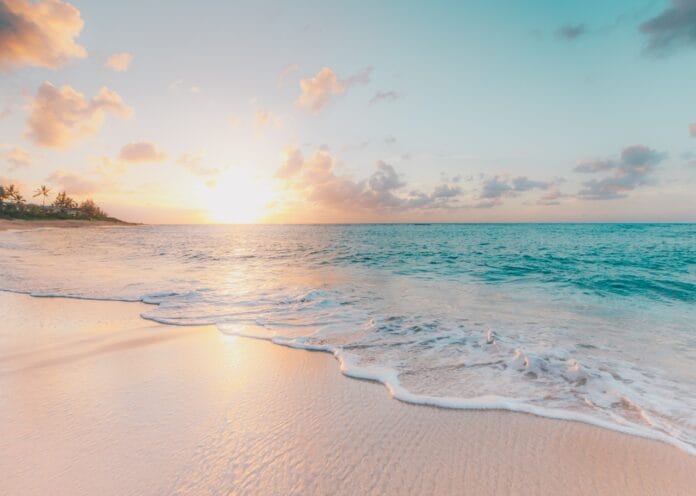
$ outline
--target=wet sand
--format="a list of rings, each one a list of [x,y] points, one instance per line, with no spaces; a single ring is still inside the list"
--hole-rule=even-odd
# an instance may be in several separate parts
[[[344,378],[330,355],[280,347],[262,341],[226,336],[211,327],[170,327],[142,320],[138,315],[148,308],[141,304],[39,298],[0,292],[0,493],[10,495],[146,494],[304,494],[691,494],[696,484],[696,458],[668,445],[581,424],[507,412],[458,411],[404,404],[391,398],[380,384]]]

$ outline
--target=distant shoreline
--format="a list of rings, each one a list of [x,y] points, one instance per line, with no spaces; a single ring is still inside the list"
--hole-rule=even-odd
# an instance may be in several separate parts
[[[93,220],[71,219],[38,219],[34,220],[24,219],[8,219],[0,218],[0,231],[15,229],[28,229],[48,227],[59,228],[79,228],[88,227],[111,226],[136,226],[142,224],[124,222],[119,220]]]

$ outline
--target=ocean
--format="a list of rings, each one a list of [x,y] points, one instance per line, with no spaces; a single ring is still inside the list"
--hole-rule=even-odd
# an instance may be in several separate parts
[[[451,408],[505,409],[582,422],[668,442],[696,455],[696,224],[402,224],[374,225],[142,226],[0,232],[0,290],[27,293],[36,296],[141,301],[152,305],[142,318],[175,325],[213,324],[223,333],[271,340],[277,344],[334,353],[345,375],[381,382],[401,401]]]

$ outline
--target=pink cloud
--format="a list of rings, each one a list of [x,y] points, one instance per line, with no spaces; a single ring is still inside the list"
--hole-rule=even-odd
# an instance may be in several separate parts
[[[366,84],[370,81],[371,67],[366,68],[354,75],[344,80],[340,79],[333,70],[327,67],[323,67],[314,77],[300,80],[301,93],[296,101],[297,105],[312,112],[318,112],[324,108],[330,101],[332,97],[345,93],[349,87],[359,84]]]
[[[336,173],[336,160],[327,150],[318,149],[311,158],[307,159],[297,147],[291,146],[286,149],[284,159],[276,174],[286,189],[296,194],[300,200],[312,206],[336,212],[347,212],[361,211],[365,213],[394,213],[417,209],[425,210],[442,209],[449,209],[459,205],[459,197],[463,192],[458,185],[443,184],[436,186],[430,194],[416,190],[407,191],[405,182],[393,166],[383,161],[377,161],[373,174],[362,180],[356,180],[350,177]]]
[[[120,95],[107,87],[102,87],[96,97],[88,100],[80,93],[67,84],[59,88],[48,82],[44,82],[38,89],[36,95],[31,103],[31,112],[28,122],[29,131],[27,135],[36,145],[53,148],[66,148],[80,140],[96,134],[102,125],[106,114],[110,113],[122,118],[129,118],[132,114],[132,109],[125,105]]]
[[[78,174],[73,172],[62,170],[57,170],[49,176],[48,180],[51,184],[64,190],[69,194],[74,195],[84,195],[91,194],[99,190],[98,186],[95,182],[85,179]]]
[[[134,163],[160,162],[166,158],[166,155],[158,149],[156,145],[150,142],[135,142],[124,145],[119,154],[119,159],[125,162]]]
[[[107,68],[113,71],[118,72],[124,72],[128,70],[133,59],[132,54],[125,52],[115,53],[108,57],[104,65]]]
[[[302,168],[304,164],[304,157],[300,149],[294,146],[288,146],[284,153],[284,159],[280,168],[276,172],[276,177],[282,179],[287,179],[298,173]]]
[[[26,189],[26,184],[18,179],[4,176],[0,176],[0,185],[5,186],[13,185],[21,191],[22,189]]]
[[[59,0],[45,0],[34,3],[27,0],[0,0],[0,67],[25,66],[37,66],[55,69],[61,66],[70,58],[84,58],[87,54],[86,50],[74,41],[84,26],[79,10],[69,3]]]
[[[31,165],[32,159],[30,155],[26,151],[19,147],[13,147],[7,151],[4,155],[4,160],[10,164],[10,170]]]
[[[187,153],[180,156],[177,160],[177,164],[183,167],[193,174],[201,177],[210,176],[217,176],[221,171],[215,167],[209,167],[203,164],[204,156],[202,153],[196,154],[189,154]],[[215,179],[210,179],[206,184],[215,182]]]

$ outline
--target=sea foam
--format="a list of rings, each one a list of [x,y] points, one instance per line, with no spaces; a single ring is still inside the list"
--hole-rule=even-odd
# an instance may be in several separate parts
[[[696,444],[696,375],[693,365],[696,355],[696,232],[695,226],[535,225],[434,225],[426,226],[145,226],[129,229],[50,230],[0,233],[0,288],[45,297],[63,297],[144,302],[153,305],[142,317],[172,325],[214,324],[224,333],[271,340],[276,344],[332,353],[347,376],[381,382],[397,400],[446,408],[511,410],[592,424],[674,444],[694,455]]]

